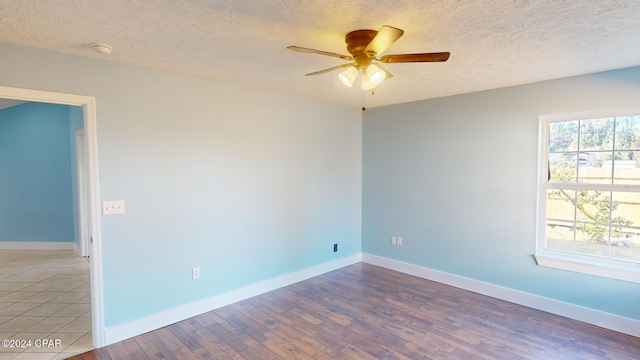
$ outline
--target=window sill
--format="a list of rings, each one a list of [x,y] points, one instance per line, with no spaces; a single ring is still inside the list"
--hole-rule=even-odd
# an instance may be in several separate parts
[[[535,254],[535,258],[538,265],[553,268],[581,273],[620,280],[636,283],[640,283],[640,268],[636,267],[631,267],[617,266],[613,264],[607,264],[599,262],[577,259],[555,255],[539,254]]]

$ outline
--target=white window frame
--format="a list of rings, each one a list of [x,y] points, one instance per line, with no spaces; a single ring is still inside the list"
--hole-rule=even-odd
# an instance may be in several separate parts
[[[640,114],[640,107],[630,108],[555,115],[544,115],[539,117],[539,136],[537,198],[537,216],[536,247],[535,258],[538,265],[548,267],[626,281],[640,283],[640,263],[606,258],[546,248],[546,229],[547,191],[556,187],[548,181],[549,171],[548,165],[549,135],[549,124],[553,122],[627,116]],[[640,185],[577,184],[562,184],[562,188],[598,190],[607,190],[640,192]]]

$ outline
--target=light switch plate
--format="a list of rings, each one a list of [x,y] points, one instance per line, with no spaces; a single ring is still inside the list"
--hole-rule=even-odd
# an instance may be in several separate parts
[[[105,215],[120,214],[125,212],[125,207],[124,200],[119,200],[115,201],[103,201],[103,215]]]

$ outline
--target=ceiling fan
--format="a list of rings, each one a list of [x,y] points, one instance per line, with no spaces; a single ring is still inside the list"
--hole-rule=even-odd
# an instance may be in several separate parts
[[[404,31],[395,27],[384,25],[378,31],[372,30],[356,30],[348,33],[344,38],[347,45],[347,51],[352,55],[345,55],[297,46],[288,46],[287,48],[294,51],[330,56],[353,62],[310,73],[305,75],[318,75],[341,69],[346,69],[337,76],[346,86],[351,87],[355,81],[359,73],[362,73],[362,89],[370,91],[386,79],[391,78],[392,74],[382,67],[380,63],[440,62],[447,61],[450,56],[449,52],[398,54],[386,55],[378,57],[403,35]]]

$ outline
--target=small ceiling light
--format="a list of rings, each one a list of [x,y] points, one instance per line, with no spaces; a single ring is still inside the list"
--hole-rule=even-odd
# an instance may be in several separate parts
[[[358,74],[358,69],[354,66],[349,66],[346,71],[341,72],[338,76],[339,78],[345,86],[350,87],[352,86]]]
[[[363,72],[361,87],[364,90],[372,90],[374,87],[370,81],[369,76],[367,76],[366,72]]]
[[[98,54],[105,55],[109,55],[112,51],[112,46],[105,44],[99,43],[95,43],[97,44],[93,44],[92,47]]]
[[[366,75],[368,78],[370,85],[371,83],[372,88],[374,88],[385,80],[386,76],[386,74],[384,70],[379,66],[375,64],[371,64],[367,66],[366,71]]]

